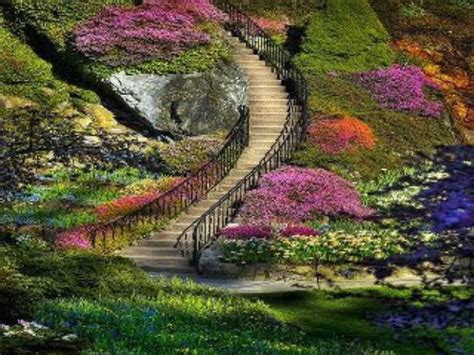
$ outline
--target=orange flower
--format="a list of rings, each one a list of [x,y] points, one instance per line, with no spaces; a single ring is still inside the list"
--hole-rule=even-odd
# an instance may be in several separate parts
[[[333,155],[348,152],[353,152],[361,148],[370,150],[374,148],[376,144],[376,139],[374,134],[370,127],[358,119],[349,117],[334,119],[323,119],[311,125],[308,130],[312,143],[325,153]]]

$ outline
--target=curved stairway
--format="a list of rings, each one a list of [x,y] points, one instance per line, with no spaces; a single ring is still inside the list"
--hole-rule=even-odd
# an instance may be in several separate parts
[[[156,273],[194,273],[196,269],[190,266],[188,259],[184,258],[178,250],[174,248],[178,238],[192,223],[200,217],[249,173],[252,169],[256,167],[275,142],[283,129],[288,113],[288,94],[285,87],[263,60],[237,38],[229,35],[229,40],[235,48],[235,61],[248,76],[250,83],[250,137],[249,144],[242,154],[235,167],[208,195],[206,199],[199,202],[172,222],[166,230],[157,233],[148,239],[141,240],[138,245],[127,248],[120,254],[133,260],[146,271]]]

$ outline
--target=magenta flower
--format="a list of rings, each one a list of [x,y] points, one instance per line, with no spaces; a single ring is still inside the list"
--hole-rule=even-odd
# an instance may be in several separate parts
[[[58,235],[55,241],[55,245],[57,249],[67,250],[70,249],[81,249],[86,250],[92,248],[92,243],[88,237],[90,226],[85,226],[66,231]]]
[[[408,66],[394,65],[387,69],[382,69],[361,73],[355,75],[356,81],[367,90],[382,107],[394,110],[415,113],[425,116],[441,117],[443,111],[443,107],[442,103],[427,99],[425,92],[425,88],[439,89],[438,87],[432,80],[427,77],[421,69],[415,66]]]
[[[197,25],[202,21],[219,21],[224,19],[223,15],[207,1],[203,0],[186,1],[170,0],[168,1],[146,1],[144,5],[132,7],[107,7],[96,16],[80,24],[73,32],[73,45],[82,53],[90,59],[99,60],[113,66],[137,64],[156,59],[169,60],[188,49],[209,43],[211,39],[208,34],[199,30]]]
[[[288,166],[281,168],[262,177],[259,187],[255,190],[250,192],[245,199],[243,208],[241,213],[246,223],[257,224],[270,224],[271,222],[297,224],[309,220],[318,214],[329,216],[347,215],[359,218],[365,218],[371,216],[375,211],[362,205],[359,194],[351,183],[332,173],[322,169],[308,169]]]
[[[221,235],[228,239],[253,239],[251,238],[260,239],[266,239],[272,237],[272,228],[268,226],[242,225],[244,226],[240,226],[230,227],[226,228],[221,231]]]

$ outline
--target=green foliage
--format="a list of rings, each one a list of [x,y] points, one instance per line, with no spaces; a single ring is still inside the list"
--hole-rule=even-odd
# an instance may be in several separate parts
[[[96,14],[107,5],[133,5],[133,0],[94,0],[72,1],[68,0],[38,1],[31,1],[13,0],[10,4],[4,5],[10,21],[14,22],[15,29],[23,30],[29,26],[37,30],[39,36],[45,36],[61,51],[66,49],[69,34],[76,24]]]
[[[315,112],[324,112],[326,116],[339,115],[359,118],[371,127],[377,139],[377,144],[374,150],[332,156],[323,154],[310,144],[303,144],[300,150],[294,155],[294,162],[299,165],[311,167],[322,167],[336,172],[347,178],[358,179],[356,178],[371,179],[377,177],[385,170],[392,170],[407,162],[414,156],[421,154],[427,156],[433,154],[437,146],[455,143],[454,134],[447,119],[431,119],[383,109],[372,99],[366,91],[358,86],[349,75],[341,74],[315,74],[307,77],[310,87],[310,108]]]
[[[195,171],[209,161],[220,149],[222,143],[221,139],[205,137],[198,137],[186,139],[170,144],[158,149],[159,150],[150,152],[148,154],[157,155],[164,160],[169,169],[172,174],[183,175],[187,173]]]
[[[400,11],[401,11],[401,16],[408,18],[421,18],[425,16],[426,12],[423,7],[413,2],[403,6]]]
[[[442,331],[429,334],[420,329],[409,329],[409,338],[395,339],[388,328],[376,326],[371,320],[376,314],[402,309],[408,304],[418,307],[433,304],[447,302],[457,299],[468,299],[473,296],[472,289],[466,288],[437,289],[381,287],[382,288],[329,291],[310,291],[283,297],[263,296],[263,300],[270,305],[273,314],[279,319],[298,327],[311,334],[324,339],[337,335],[348,340],[356,339],[363,344],[369,343],[375,343],[387,350],[399,354],[407,353],[412,354],[434,354],[439,352],[438,344],[445,336]],[[460,329],[451,329],[455,335],[455,339],[461,337],[467,343],[469,339],[469,333]]]
[[[325,72],[334,70],[348,72],[362,71],[390,65],[393,61],[394,55],[388,44],[389,36],[379,21],[366,0],[355,0],[351,1],[339,0],[328,0],[327,10],[314,12],[307,27],[301,53],[297,56],[295,61],[298,67],[302,69],[304,73]]]
[[[0,61],[2,64],[0,68],[0,81],[3,85],[8,84],[21,84],[32,83],[45,85],[54,79],[51,74],[51,66],[44,61],[38,58],[31,48],[22,44],[10,33],[4,28],[0,26]]]

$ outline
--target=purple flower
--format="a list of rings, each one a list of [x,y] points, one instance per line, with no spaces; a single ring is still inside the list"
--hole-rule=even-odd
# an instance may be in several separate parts
[[[281,168],[262,177],[259,187],[248,194],[245,200],[242,215],[246,223],[261,225],[273,222],[297,224],[310,219],[318,214],[330,216],[347,215],[359,218],[365,218],[371,216],[375,211],[362,205],[359,194],[351,183],[332,173],[322,169],[307,169],[289,166]]]
[[[427,99],[425,92],[425,88],[439,89],[437,85],[423,73],[421,69],[415,66],[409,66],[393,65],[389,68],[360,73],[355,75],[356,81],[363,87],[368,90],[373,97],[382,107],[393,110],[417,113],[424,116],[431,116],[439,118],[443,112],[443,107],[442,103]]]
[[[155,59],[168,60],[193,47],[209,43],[211,39],[208,34],[198,29],[198,24],[202,21],[220,21],[224,19],[222,14],[206,0],[198,0],[186,1],[171,0],[167,1],[146,1],[144,5],[126,8],[118,7],[107,7],[96,16],[80,24],[73,32],[73,45],[82,53],[90,59],[99,60],[113,66],[136,64]]]
[[[226,228],[221,231],[221,235],[228,239],[234,239],[232,240],[239,239],[266,239],[272,237],[272,228],[268,226],[242,225],[244,226],[240,226],[230,227]]]

